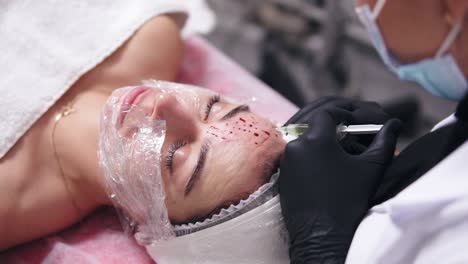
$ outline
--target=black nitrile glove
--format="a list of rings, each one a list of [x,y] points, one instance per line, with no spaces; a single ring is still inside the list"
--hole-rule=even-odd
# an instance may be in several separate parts
[[[374,102],[369,102],[340,97],[323,97],[308,104],[302,108],[292,117],[287,121],[285,125],[292,124],[308,124],[312,117],[316,112],[326,110],[324,109],[339,108],[344,108],[352,112],[353,117],[356,124],[383,124],[390,119],[389,114],[385,113],[381,106]],[[358,154],[363,152],[369,145],[372,141],[373,137],[372,135],[365,135],[355,136],[349,135],[340,142],[341,146],[348,152],[352,154]]]
[[[388,121],[367,149],[359,154],[351,154],[345,151],[336,138],[336,126],[341,123],[351,124],[372,123],[372,121],[381,119],[381,110],[377,111],[367,110],[368,104],[350,100],[346,102],[335,102],[333,106],[323,107],[308,117],[309,129],[304,135],[288,144],[280,164],[280,177],[279,182],[281,206],[290,239],[290,253],[291,263],[344,263],[350,245],[355,231],[368,209],[369,203],[384,172],[392,158],[400,125],[399,121],[395,119]]]

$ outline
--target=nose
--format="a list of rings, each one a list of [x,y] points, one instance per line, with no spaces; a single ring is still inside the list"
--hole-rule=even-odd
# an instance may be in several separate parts
[[[198,115],[196,111],[190,107],[189,103],[178,99],[175,95],[167,94],[160,97],[158,101],[156,111],[158,119],[166,120],[166,137],[173,137],[177,139],[177,140],[182,139],[192,140],[196,138],[200,130],[200,124],[198,119]]]

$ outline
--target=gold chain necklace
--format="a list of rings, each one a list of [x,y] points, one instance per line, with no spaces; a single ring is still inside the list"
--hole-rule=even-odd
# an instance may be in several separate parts
[[[67,191],[70,199],[80,219],[80,223],[82,222],[82,218],[84,215],[82,210],[81,210],[73,196],[69,186],[68,180],[66,179],[64,171],[60,161],[56,146],[55,139],[55,133],[57,125],[59,121],[68,116],[76,112],[77,111],[73,108],[74,100],[62,107],[62,108],[55,116],[51,134],[51,144],[53,148],[55,158],[57,162],[60,172],[63,181]]]

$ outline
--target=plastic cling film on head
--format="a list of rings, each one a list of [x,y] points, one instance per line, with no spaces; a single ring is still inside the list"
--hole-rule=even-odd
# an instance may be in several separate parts
[[[115,207],[125,231],[134,234],[138,242],[145,245],[160,242],[184,233],[190,233],[227,220],[255,207],[262,198],[274,194],[273,181],[265,185],[247,199],[222,211],[207,222],[182,227],[183,232],[179,232],[171,223],[165,200],[173,201],[177,194],[173,189],[166,189],[174,185],[166,168],[170,150],[176,139],[182,138],[176,133],[195,131],[210,139],[210,144],[220,144],[237,140],[238,134],[217,136],[213,129],[222,129],[200,122],[206,115],[208,105],[215,99],[222,102],[209,108],[214,116],[222,114],[224,102],[230,103],[231,99],[224,97],[220,100],[215,92],[190,85],[161,81],[149,80],[143,82],[143,85],[126,87],[115,90],[106,102],[101,115],[99,149],[99,161],[104,173],[107,194]],[[252,138],[264,138],[257,134],[252,133]],[[176,209],[178,204],[168,203]],[[270,134],[265,130],[265,138]],[[252,102],[243,101],[242,103],[251,104]]]
[[[167,239],[175,236],[165,202],[166,195],[163,175],[161,170],[162,156],[161,152],[166,136],[167,130],[165,118],[169,120],[172,113],[167,109],[174,109],[173,105],[182,105],[199,112],[201,108],[201,95],[214,95],[214,92],[190,85],[161,81],[149,80],[142,83],[144,85],[125,87],[115,90],[108,99],[102,111],[100,122],[99,157],[100,166],[103,170],[107,193],[116,208],[124,230],[128,233],[133,233],[140,244],[148,244]]]
[[[141,235],[137,239],[139,243],[145,244],[151,241],[165,239],[173,236],[172,228],[165,205],[165,193],[160,169],[161,151],[165,136],[165,120],[152,120],[140,109],[132,109],[133,114],[129,116],[123,125],[120,120],[125,107],[122,99],[138,87],[128,87],[117,90],[108,100],[102,112],[100,128],[99,157],[101,166],[104,172],[108,195],[117,209],[121,222],[126,232],[133,232],[138,231]],[[125,133],[126,124],[138,124],[129,134]]]
[[[162,95],[169,94],[178,95],[180,99],[186,103],[192,104],[196,108],[200,107],[201,100],[199,96],[195,90],[201,90],[207,93],[215,94],[212,91],[195,86],[191,85],[172,82],[156,80],[144,80],[142,85],[156,89],[161,92]]]
[[[116,208],[125,231],[137,234],[136,238],[139,243],[146,244],[167,239],[174,236],[173,230],[165,204],[165,195],[164,184],[161,169],[161,150],[164,142],[166,131],[166,121],[158,119],[158,115],[153,112],[154,108],[165,96],[172,95],[181,103],[188,104],[198,108],[200,104],[200,99],[190,86],[166,82],[152,81],[147,81],[144,86],[134,86],[117,89],[109,98],[102,111],[100,123],[99,156],[100,165],[103,170],[108,195]]]

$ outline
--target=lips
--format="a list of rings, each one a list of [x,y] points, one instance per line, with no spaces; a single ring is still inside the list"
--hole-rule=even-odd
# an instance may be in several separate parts
[[[137,101],[142,94],[149,89],[148,87],[140,86],[133,89],[127,93],[124,97],[120,110],[119,122],[117,124],[122,125],[124,121],[126,116],[130,109]]]

